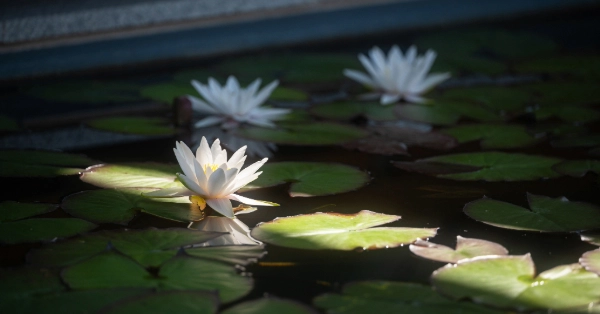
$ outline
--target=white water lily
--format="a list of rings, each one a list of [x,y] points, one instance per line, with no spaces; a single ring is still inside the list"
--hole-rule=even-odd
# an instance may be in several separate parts
[[[258,91],[261,83],[261,79],[257,79],[246,88],[242,88],[235,77],[231,76],[227,79],[226,84],[222,86],[212,77],[208,79],[208,84],[205,85],[193,79],[191,83],[204,99],[204,100],[188,95],[188,97],[192,103],[193,110],[200,113],[210,115],[194,124],[198,128],[219,124],[224,128],[228,129],[237,127],[240,123],[247,123],[258,126],[265,127],[275,127],[273,121],[280,119],[285,115],[289,113],[290,109],[273,108],[261,107],[261,106],[271,94],[278,84],[277,79]]]
[[[225,130],[217,126],[212,126],[210,127],[193,130],[191,134],[191,141],[194,143],[198,143],[196,147],[191,147],[192,150],[197,149],[202,137],[206,137],[209,142],[217,138],[221,140],[221,145],[225,147],[230,151],[235,151],[244,146],[246,146],[246,155],[251,158],[254,157],[273,157],[273,152],[277,150],[277,146],[273,143],[260,141],[255,141],[240,137],[230,130]]]
[[[185,187],[164,189],[144,194],[149,197],[173,197],[190,196],[193,202],[199,204],[201,208],[206,204],[219,213],[230,218],[234,218],[234,214],[231,199],[247,205],[278,206],[277,204],[251,199],[233,193],[258,177],[263,172],[256,172],[269,158],[265,158],[241,170],[246,158],[245,154],[246,146],[242,147],[233,154],[228,161],[227,156],[227,151],[221,148],[219,139],[215,140],[210,148],[205,138],[203,137],[195,155],[184,142],[176,142],[175,155],[183,173],[176,174]]]
[[[369,57],[359,53],[359,59],[367,71],[368,75],[359,71],[348,69],[344,69],[344,75],[365,85],[377,91],[376,96],[382,95],[380,99],[381,104],[389,104],[404,100],[408,102],[419,103],[427,102],[421,95],[450,77],[450,73],[436,73],[427,75],[436,58],[436,54],[432,49],[426,51],[425,55],[417,56],[417,50],[415,46],[411,46],[404,56],[398,46],[393,46],[386,57],[385,53],[379,47],[373,47],[369,52]]]
[[[259,245],[263,243],[251,237],[248,226],[236,218],[219,217],[213,216],[209,216],[198,222],[193,222],[187,227],[189,228],[202,231],[223,232],[229,233],[196,245],[194,247],[203,246],[240,245]]]

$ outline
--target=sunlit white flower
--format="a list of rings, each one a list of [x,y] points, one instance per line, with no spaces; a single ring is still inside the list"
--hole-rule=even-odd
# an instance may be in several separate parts
[[[261,107],[261,106],[271,94],[278,84],[277,79],[258,91],[261,83],[261,79],[257,79],[246,88],[242,88],[235,77],[230,76],[223,87],[213,78],[209,78],[207,86],[195,80],[190,82],[205,100],[202,100],[193,96],[188,96],[192,103],[193,110],[200,113],[210,115],[194,124],[198,128],[219,124],[224,128],[233,128],[242,123],[247,123],[263,127],[275,127],[273,121],[280,119],[285,115],[289,113],[290,109],[273,108]]]
[[[373,47],[369,52],[369,57],[359,53],[359,59],[367,71],[368,75],[359,71],[348,69],[344,69],[344,75],[361,83],[377,91],[381,96],[380,100],[381,104],[389,104],[397,102],[402,99],[408,102],[421,103],[426,101],[421,95],[443,81],[450,77],[450,73],[435,73],[428,75],[430,69],[436,58],[436,53],[432,50],[428,50],[425,55],[417,56],[417,50],[415,46],[411,46],[404,56],[398,46],[393,46],[386,57],[383,51],[377,47]]]
[[[221,232],[229,233],[193,246],[210,246],[233,245],[258,245],[263,242],[258,241],[251,237],[248,226],[236,218],[219,217],[213,216],[209,216],[198,222],[194,222],[189,225],[188,228],[194,229],[202,231]]]
[[[176,174],[185,187],[164,189],[144,194],[150,197],[170,197],[193,196],[193,202],[199,204],[201,208],[205,203],[218,213],[230,218],[235,218],[231,200],[250,205],[278,206],[276,204],[247,198],[233,193],[258,177],[263,172],[256,172],[269,158],[265,158],[241,170],[245,160],[245,146],[236,151],[228,161],[227,156],[227,151],[221,148],[219,139],[215,140],[210,148],[205,138],[203,137],[195,155],[184,142],[176,142],[175,155],[183,172]]]

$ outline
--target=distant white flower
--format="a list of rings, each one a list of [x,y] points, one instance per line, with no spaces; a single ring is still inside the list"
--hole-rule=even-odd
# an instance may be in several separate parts
[[[188,95],[188,97],[192,103],[193,110],[200,113],[210,115],[194,124],[198,128],[220,124],[224,128],[234,128],[243,123],[247,123],[263,127],[275,127],[273,121],[280,119],[285,115],[289,113],[290,109],[273,108],[261,107],[279,83],[277,79],[258,91],[262,79],[257,79],[246,88],[241,88],[236,78],[231,75],[223,87],[212,77],[208,79],[208,84],[205,85],[193,79],[191,83],[204,99],[204,100]]]
[[[203,137],[195,155],[184,142],[176,142],[175,155],[184,174],[178,173],[176,175],[185,187],[164,189],[143,194],[149,197],[172,197],[191,196],[191,200],[202,208],[206,204],[219,213],[230,218],[235,218],[231,200],[250,205],[279,206],[273,203],[251,199],[233,193],[258,177],[263,172],[256,172],[269,158],[265,158],[241,170],[246,158],[245,154],[246,146],[239,149],[227,161],[227,151],[221,148],[219,139],[215,140],[210,148],[205,138]]]
[[[193,130],[191,134],[191,142],[199,144],[202,137],[206,137],[208,142],[218,138],[221,142],[221,145],[224,146],[231,151],[235,151],[244,146],[246,146],[246,155],[249,157],[272,157],[273,152],[277,150],[277,146],[273,143],[260,141],[251,140],[237,136],[230,130],[224,130],[217,126],[213,126],[205,128]],[[191,147],[193,150],[200,146]]]
[[[201,246],[210,246],[233,245],[258,245],[263,243],[251,237],[249,227],[239,220],[238,218],[233,218],[209,216],[198,222],[194,222],[189,225],[188,228],[194,229],[202,231],[223,232],[229,233],[193,246]]]
[[[379,47],[373,47],[369,53],[369,57],[359,53],[359,59],[369,74],[349,69],[344,69],[344,75],[365,85],[377,91],[377,96],[381,95],[380,100],[381,104],[389,104],[397,102],[402,99],[408,102],[422,103],[427,100],[419,96],[451,76],[449,73],[436,73],[427,75],[436,57],[436,53],[432,50],[428,50],[424,56],[417,56],[417,50],[415,46],[411,46],[404,56],[398,46],[393,46],[386,57],[384,53]]]

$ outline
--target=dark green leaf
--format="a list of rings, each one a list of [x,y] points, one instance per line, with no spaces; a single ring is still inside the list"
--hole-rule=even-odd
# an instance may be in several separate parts
[[[0,222],[14,221],[49,212],[54,211],[58,206],[54,204],[34,203],[23,203],[11,201],[5,201],[0,203]]]
[[[448,99],[468,101],[476,101],[492,109],[499,111],[505,110],[508,111],[515,111],[523,109],[531,97],[530,93],[525,91],[513,88],[499,87],[494,86],[490,87],[474,87],[450,89],[444,92],[443,99]]]
[[[55,271],[47,269],[39,269],[27,267],[22,268],[4,268],[0,269],[0,308],[5,298],[24,298],[30,296],[65,290],[65,286],[61,282],[60,278]]]
[[[121,313],[125,314],[134,313],[145,313],[149,314],[154,313],[191,313],[216,313],[219,302],[218,297],[214,294],[205,292],[193,291],[171,291],[167,292],[151,293],[124,300],[113,305],[103,309],[102,314],[116,314]]]
[[[101,118],[90,120],[87,123],[90,127],[102,130],[128,134],[145,135],[171,135],[177,132],[176,130],[167,119],[161,118],[131,117],[127,117],[115,117]]]
[[[7,116],[3,115],[0,114],[0,131],[15,131],[19,129],[19,125],[18,125],[17,121]]]
[[[451,136],[457,139],[460,144],[477,140],[481,140],[481,147],[484,149],[505,149],[525,147],[533,145],[539,141],[529,134],[523,126],[517,125],[474,124],[469,125],[462,125],[442,130],[442,132]]]
[[[97,227],[95,224],[76,218],[32,218],[30,219],[21,220],[10,222],[5,222],[0,224],[0,243],[12,244],[21,243],[26,243],[44,241],[52,241],[59,238],[64,238],[87,232]]]
[[[279,128],[248,127],[240,129],[236,132],[237,135],[251,139],[261,141],[271,142],[279,144],[306,145],[328,145],[339,144],[367,136],[367,134],[364,130],[345,125],[321,122],[317,123],[287,124]]]
[[[590,55],[586,56],[556,56],[537,58],[518,64],[515,68],[518,72],[533,73],[543,73],[557,75],[561,75],[565,74],[588,79],[596,79],[600,78],[600,58],[596,55]]]
[[[98,161],[90,159],[82,155],[71,154],[49,151],[21,150],[0,150],[0,176],[11,177],[52,177],[64,175],[72,175],[77,174],[84,170],[79,168],[71,168],[74,167],[83,167],[98,163]]]
[[[301,303],[295,301],[271,297],[265,297],[265,298],[249,301],[239,304],[224,311],[220,314],[278,314],[282,313],[289,314],[316,314],[316,311]]]
[[[140,95],[145,98],[170,105],[176,97],[188,95],[199,97],[198,93],[189,81],[183,82],[172,82],[146,86],[140,90]]]
[[[27,90],[26,94],[49,101],[58,102],[86,104],[100,104],[105,103],[128,102],[140,100],[137,94],[139,86],[126,82],[119,82],[115,81],[109,82],[79,80],[81,81],[63,81],[41,85],[37,85]]]
[[[575,177],[583,177],[586,173],[591,172],[598,174],[600,174],[600,160],[570,160],[568,161],[564,161],[553,166],[554,170],[559,173]]]
[[[394,113],[394,106],[384,106],[378,103],[368,102],[355,102],[347,101],[345,102],[339,102],[327,104],[323,104],[315,106],[310,109],[310,112],[315,115],[324,118],[338,120],[350,120],[359,116],[363,116],[369,119],[379,121],[398,120]]]

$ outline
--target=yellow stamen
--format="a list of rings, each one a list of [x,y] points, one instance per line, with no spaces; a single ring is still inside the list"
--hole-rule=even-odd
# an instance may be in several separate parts
[[[213,172],[217,170],[219,167],[219,165],[215,164],[205,164],[204,166],[203,164],[203,169],[206,174],[207,167],[208,168],[212,169]]]
[[[189,197],[189,199],[193,204],[197,205],[200,209],[200,210],[204,210],[206,207],[206,200],[200,196],[196,195],[193,195]]]

